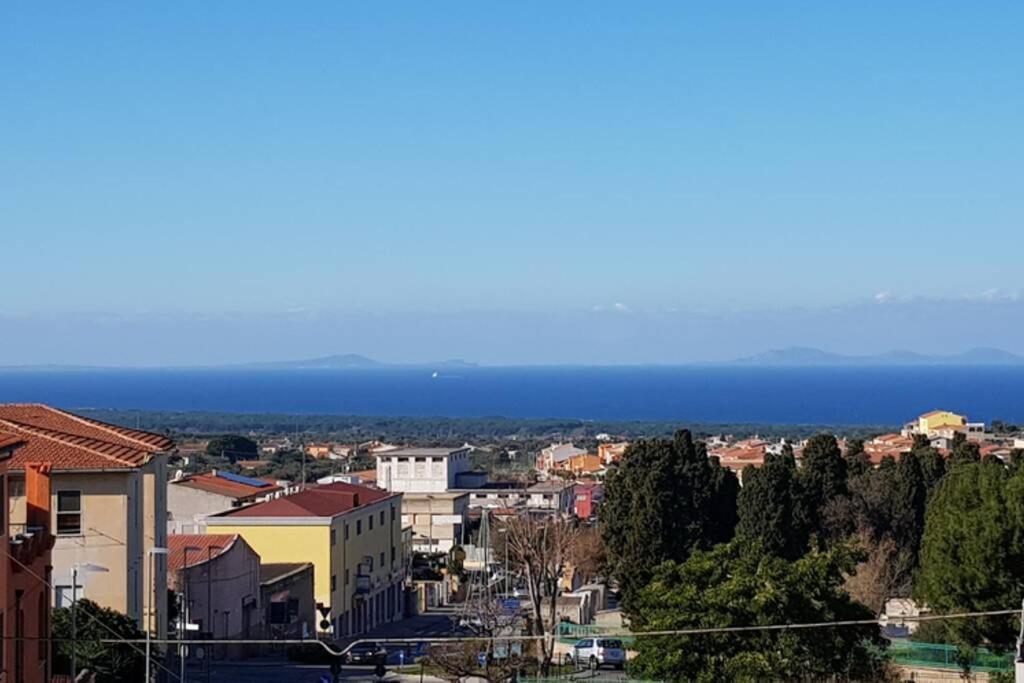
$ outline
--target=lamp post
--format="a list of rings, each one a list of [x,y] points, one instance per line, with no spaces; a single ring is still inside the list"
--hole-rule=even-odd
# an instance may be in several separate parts
[[[71,628],[72,632],[71,641],[71,675],[73,682],[77,674],[77,627],[76,610],[78,577],[79,573],[87,574],[90,573],[105,573],[109,571],[106,567],[88,563],[74,564],[72,570],[72,590],[71,613]]]
[[[169,551],[166,547],[152,547],[146,552],[150,559],[150,579],[153,583],[153,589],[151,597],[149,599],[150,605],[147,613],[146,630],[145,665],[145,674],[147,683],[151,680],[150,672],[151,650],[152,622],[153,612],[155,608],[157,584],[155,579],[156,575],[155,571],[156,555],[167,555]]]

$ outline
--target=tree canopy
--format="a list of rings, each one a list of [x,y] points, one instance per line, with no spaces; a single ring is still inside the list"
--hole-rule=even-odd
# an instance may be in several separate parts
[[[782,454],[767,454],[763,466],[759,468],[748,466],[743,473],[743,485],[738,498],[738,522],[736,536],[751,544],[759,544],[768,553],[790,560],[798,559],[807,550],[808,532],[805,516],[798,507],[802,504],[796,464],[791,450],[787,449]]]
[[[637,632],[828,621],[873,619],[871,611],[852,600],[843,588],[844,573],[852,571],[857,557],[842,545],[824,552],[815,551],[793,562],[766,554],[738,539],[709,551],[696,551],[684,563],[668,562],[658,567],[652,580],[636,597],[632,626]],[[637,655],[630,670],[633,675],[664,681],[735,681],[823,679],[834,675],[856,680],[878,680],[885,667],[884,644],[877,625],[823,629],[801,629],[667,636],[637,636]]]
[[[1024,595],[1024,476],[1019,472],[1011,477],[1003,464],[964,461],[956,465],[945,475],[928,506],[921,551],[920,571],[915,582],[915,597],[925,602],[936,612],[982,611],[1016,608]],[[1013,620],[1007,616],[981,619],[967,619],[943,622],[947,639],[960,647],[965,659],[975,647],[984,642],[998,648],[1010,648],[1017,635]]]
[[[207,455],[225,458],[233,463],[239,460],[255,459],[258,454],[258,446],[256,442],[246,437],[238,435],[223,435],[212,438],[208,443],[206,450]]]
[[[97,673],[97,680],[124,681],[140,681],[145,679],[145,662],[143,654],[139,647],[126,644],[118,645],[101,642],[118,636],[127,640],[140,639],[146,637],[137,627],[135,621],[122,613],[102,607],[87,599],[78,599],[77,607],[76,665],[79,671],[88,670]],[[72,643],[72,624],[70,608],[55,608],[52,613],[52,629],[54,664],[54,672],[70,674]]]
[[[704,444],[694,441],[689,431],[681,430],[671,439],[656,439],[637,442],[629,447],[619,465],[611,470],[606,479],[604,500],[600,514],[602,533],[608,552],[610,569],[620,585],[627,611],[633,595],[648,582],[656,566],[665,560],[684,561],[694,550],[707,549],[731,539],[736,523],[736,503],[739,487],[737,477],[729,470],[721,467],[717,459],[708,457]]]

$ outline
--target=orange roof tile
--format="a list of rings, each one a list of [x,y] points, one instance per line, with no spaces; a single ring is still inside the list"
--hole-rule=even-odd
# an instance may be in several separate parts
[[[12,457],[10,465],[13,470],[23,469],[26,462],[49,462],[54,470],[95,469],[131,469],[145,464],[153,454],[172,449],[173,441],[163,435],[120,427],[82,417],[41,404],[1,404],[0,409],[0,429],[20,437],[25,443]]]
[[[238,499],[242,499],[265,495],[282,490],[281,486],[277,485],[274,480],[263,478],[250,478],[266,483],[267,486],[248,485],[239,481],[232,481],[213,472],[206,472],[201,474],[189,475],[184,478],[170,482],[170,484],[197,489]]]
[[[173,534],[168,537],[167,545],[169,550],[167,565],[168,571],[173,572],[200,564],[229,550],[238,539],[238,534]],[[186,566],[186,547],[188,564]]]
[[[19,446],[25,444],[24,439],[16,435],[2,432],[0,432],[0,451],[8,451]]]

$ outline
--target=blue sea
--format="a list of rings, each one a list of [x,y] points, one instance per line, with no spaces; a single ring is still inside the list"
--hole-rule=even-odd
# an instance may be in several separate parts
[[[650,367],[489,367],[452,370],[419,368],[356,370],[65,370],[0,372],[0,402],[44,402],[67,408],[100,408],[257,413],[338,414],[377,416],[414,416],[548,418],[798,424],[900,424],[925,411],[941,407],[966,414],[973,420],[1024,421],[1024,367],[739,368],[735,367]]]

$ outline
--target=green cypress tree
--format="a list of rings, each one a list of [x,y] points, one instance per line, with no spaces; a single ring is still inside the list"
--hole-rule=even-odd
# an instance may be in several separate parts
[[[717,458],[709,458],[704,444],[695,442],[689,431],[681,430],[671,439],[652,439],[638,442],[629,447],[619,465],[610,472],[605,483],[605,496],[600,515],[603,539],[608,550],[610,567],[622,590],[624,607],[629,608],[630,599],[649,579],[655,567],[665,560],[684,561],[693,550],[709,548],[732,538],[736,522],[736,500],[739,489],[735,474],[721,467]]]
[[[768,454],[761,468],[747,467],[743,473],[743,486],[738,497],[738,513],[739,519],[736,531],[737,538],[749,545],[759,546],[768,554],[794,561],[807,550],[807,530],[796,507],[800,504],[796,464],[790,448],[780,454]]]
[[[810,438],[804,448],[797,480],[799,485],[799,500],[797,520],[822,539],[826,533],[825,522],[825,508],[829,502],[847,494],[847,466],[835,437],[829,434],[820,434]]]

